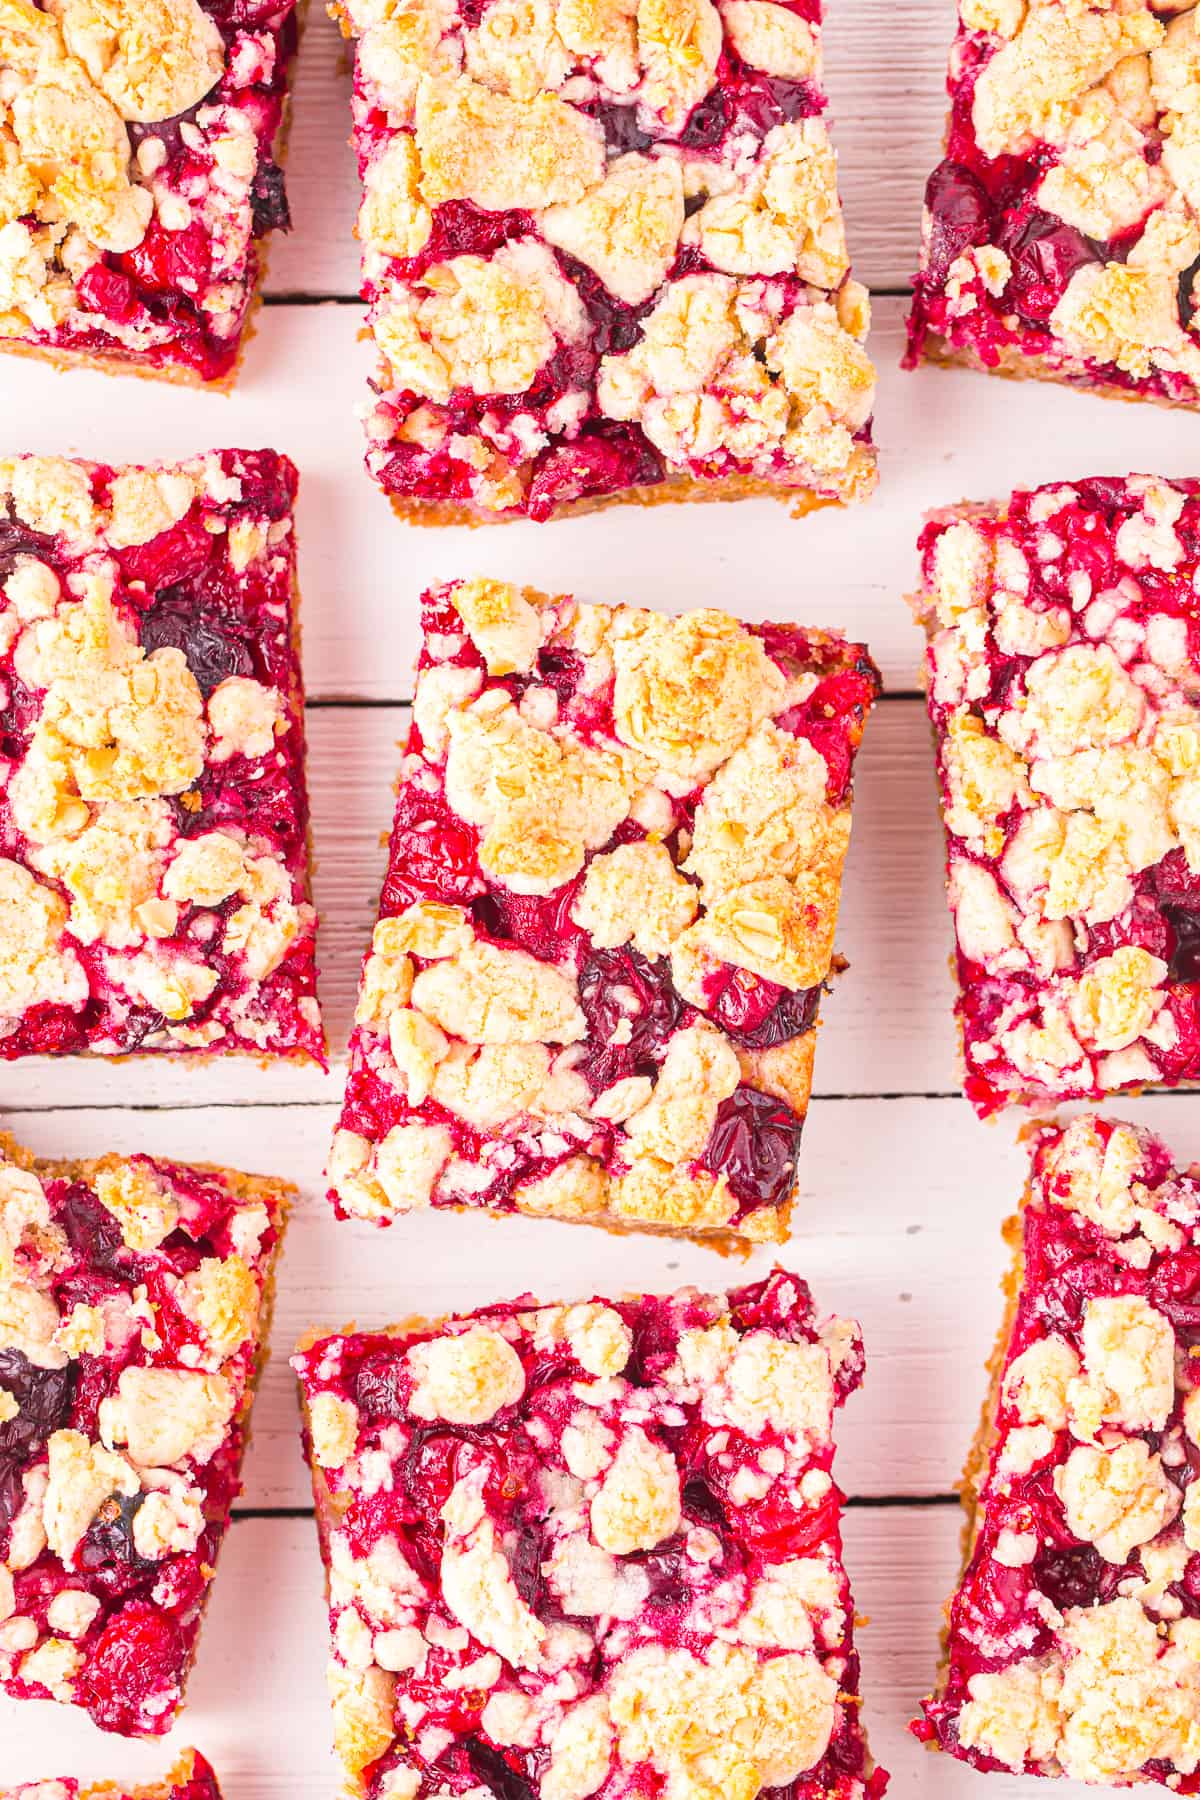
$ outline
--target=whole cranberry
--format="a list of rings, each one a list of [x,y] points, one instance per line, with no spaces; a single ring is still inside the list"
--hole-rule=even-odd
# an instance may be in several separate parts
[[[593,948],[580,965],[578,980],[580,1003],[587,1022],[591,1054],[579,1070],[598,1092],[626,1076],[653,1070],[663,1058],[666,1041],[679,1023],[683,1005],[672,983],[670,966],[665,958],[649,959],[630,947],[614,949]]]
[[[156,1707],[152,1718],[166,1720],[171,1701],[178,1695],[186,1650],[175,1620],[146,1600],[136,1600],[123,1607],[104,1628],[80,1676],[77,1690],[79,1699],[99,1727],[124,1735],[138,1735],[153,1727],[148,1716],[148,1702],[163,1701],[161,1712]]]
[[[785,1102],[750,1086],[741,1085],[718,1106],[716,1120],[701,1161],[715,1175],[724,1175],[735,1198],[748,1210],[781,1204],[791,1192],[803,1123]]]
[[[935,286],[943,283],[953,262],[971,246],[989,242],[991,222],[991,204],[983,184],[965,164],[947,158],[934,169],[926,184],[925,204],[930,216],[929,239],[926,255],[926,275]]]
[[[527,498],[529,516],[536,521],[548,520],[556,505],[591,495],[601,495],[637,486],[655,485],[664,478],[662,459],[635,426],[617,427],[580,436],[571,443],[552,446],[543,452],[536,463]],[[627,346],[615,331],[611,341]],[[640,323],[634,333],[633,341],[640,332]]]
[[[735,967],[728,966],[720,972],[723,978],[706,1007],[707,1014],[733,1041],[746,1048],[772,1047],[808,1032],[815,1025],[821,990],[820,986],[794,991]]]
[[[1104,250],[1100,245],[1052,215],[1034,208],[1027,214],[1013,237],[1006,234],[1001,243],[1013,267],[1004,298],[1028,321],[1038,325],[1048,321],[1073,276],[1083,265],[1104,262]]]

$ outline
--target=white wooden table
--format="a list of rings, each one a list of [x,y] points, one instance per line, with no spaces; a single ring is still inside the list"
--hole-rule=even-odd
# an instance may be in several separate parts
[[[881,490],[865,510],[795,523],[773,504],[615,512],[547,528],[515,525],[494,533],[414,532],[396,522],[361,470],[356,408],[366,374],[351,227],[356,208],[345,48],[315,6],[301,54],[289,163],[295,233],[274,248],[267,303],[232,400],[0,360],[0,440],[6,450],[71,451],[113,462],[271,443],[301,467],[301,567],[323,1000],[335,1058],[331,1075],[227,1066],[0,1064],[2,1122],[40,1154],[94,1154],[109,1148],[208,1158],[291,1177],[303,1191],[283,1263],[272,1360],[260,1395],[243,1499],[227,1541],[183,1721],[167,1744],[125,1745],[64,1707],[0,1702],[0,1785],[41,1776],[151,1777],[178,1743],[196,1742],[215,1762],[230,1800],[332,1800],[339,1783],[328,1745],[321,1576],[286,1356],[304,1326],[464,1308],[534,1287],[544,1298],[738,1278],[711,1253],[541,1223],[419,1217],[381,1234],[333,1220],[322,1197],[321,1168],[337,1104],[359,955],[374,914],[397,750],[416,645],[416,597],[431,580],[482,570],[608,601],[634,600],[671,608],[712,601],[745,613],[837,625],[869,641],[890,688],[866,736],[839,941],[853,967],[827,1007],[802,1163],[804,1196],[783,1260],[811,1280],[821,1305],[860,1317],[870,1356],[867,1383],[842,1417],[840,1479],[851,1497],[846,1548],[861,1612],[867,1719],[876,1756],[893,1770],[896,1800],[1042,1800],[1041,1784],[976,1774],[919,1750],[903,1728],[935,1667],[940,1605],[955,1576],[959,1520],[952,1494],[982,1395],[982,1367],[998,1319],[1002,1224],[1023,1179],[1013,1120],[985,1129],[956,1095],[945,909],[929,750],[915,681],[920,646],[902,598],[915,577],[914,532],[925,508],[1048,479],[1135,469],[1200,473],[1200,419],[964,374],[897,372],[923,180],[938,153],[949,8],[929,0],[832,0],[827,69],[856,271],[874,288]],[[1163,1132],[1180,1155],[1200,1158],[1200,1099],[1158,1095],[1122,1109]]]

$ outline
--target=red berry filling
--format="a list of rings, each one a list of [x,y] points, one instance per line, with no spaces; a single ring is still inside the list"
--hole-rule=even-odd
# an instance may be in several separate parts
[[[636,1192],[635,1219],[680,1189],[683,1220],[702,1203],[715,1226],[771,1211],[781,1220],[791,1196],[808,1088],[809,1057],[786,1058],[783,1081],[755,1063],[812,1032],[825,979],[801,987],[738,961],[738,949],[689,944],[717,900],[709,867],[713,801],[727,772],[736,772],[747,725],[737,728],[691,791],[676,771],[657,788],[648,761],[600,830],[582,821],[588,794],[616,778],[628,753],[623,643],[637,640],[647,616],[623,609],[612,617],[488,583],[460,583],[427,595],[413,728],[398,796],[378,922],[366,964],[346,1092],[330,1172],[335,1206],[386,1223],[407,1204],[402,1160],[422,1144],[431,1162],[412,1179],[431,1204],[572,1213],[574,1183],[587,1183],[590,1213],[604,1212],[603,1195]],[[793,781],[790,736],[811,742],[827,769],[807,803],[822,815],[814,842],[850,802],[851,766],[879,680],[861,647],[799,628],[749,629],[727,622],[739,648],[781,698],[768,741],[783,783]],[[560,880],[543,875],[541,832],[583,834]],[[517,844],[496,851],[510,795],[521,808]],[[695,732],[704,736],[726,683],[716,675],[712,699],[697,703]],[[806,896],[796,932],[825,933],[821,906]],[[515,655],[507,633],[516,620],[540,639]],[[469,747],[492,720],[501,728],[490,747]],[[726,837],[754,848],[754,823]],[[486,615],[476,621],[474,588],[486,590]],[[534,1022],[544,998],[559,1022]],[[692,1088],[700,1091],[699,1108],[682,1123]],[[650,717],[638,727],[653,745],[658,727]],[[697,628],[686,618],[668,629],[686,636]],[[532,806],[526,782],[546,783]],[[493,613],[504,642],[491,641]]]
[[[0,1302],[25,1305],[38,1362],[15,1348],[0,1350],[0,1388],[12,1413],[0,1423],[0,1569],[10,1580],[12,1625],[0,1650],[0,1687],[17,1698],[52,1696],[84,1707],[101,1728],[129,1736],[165,1732],[178,1707],[206,1592],[240,1481],[246,1411],[256,1363],[259,1308],[283,1223],[279,1195],[268,1183],[139,1158],[82,1165],[35,1164],[4,1140],[0,1187],[19,1189],[26,1224],[16,1250],[21,1282],[0,1280]]]
[[[418,1653],[389,1690],[395,1740],[354,1776],[356,1793],[378,1800],[400,1776],[420,1799],[482,1783],[501,1800],[534,1800],[555,1790],[553,1731],[515,1743],[500,1721],[532,1700],[559,1720],[552,1684],[569,1669],[568,1708],[618,1707],[629,1683],[655,1682],[667,1708],[697,1682],[717,1709],[726,1666],[752,1697],[785,1646],[755,1631],[753,1651],[717,1649],[712,1618],[731,1623],[802,1557],[823,1579],[811,1613],[813,1650],[797,1653],[788,1672],[828,1695],[819,1730],[793,1732],[791,1760],[768,1782],[750,1747],[742,1780],[782,1800],[876,1800],[888,1778],[870,1767],[857,1704],[859,1667],[840,1546],[840,1495],[831,1478],[831,1411],[862,1379],[861,1347],[854,1326],[818,1324],[806,1285],[783,1272],[724,1297],[697,1292],[541,1309],[530,1297],[416,1333],[359,1333],[323,1340],[294,1359],[309,1415],[308,1450],[322,1465],[317,1487],[325,1558],[340,1570],[377,1570],[375,1585],[357,1601],[336,1588],[331,1607],[334,1709],[352,1706],[355,1686],[378,1683],[374,1669],[342,1670],[347,1608],[370,1630],[383,1612]],[[730,1358],[768,1354],[785,1366],[799,1357],[824,1395],[804,1432],[739,1415],[728,1386]],[[606,1734],[608,1768],[597,1750],[598,1785],[652,1790],[691,1776],[717,1742],[700,1709],[679,1752],[668,1747],[666,1728],[639,1746]],[[506,1633],[496,1634],[460,1595],[457,1562],[483,1545],[514,1620],[530,1639],[514,1663]],[[628,1457],[643,1459],[644,1523],[619,1545],[606,1517],[612,1490]],[[458,1405],[441,1386],[461,1361],[477,1370],[472,1424],[438,1416]],[[689,1344],[719,1339],[723,1346],[706,1382],[686,1373]],[[580,1409],[581,1357],[608,1370],[585,1415]],[[322,1421],[334,1415],[348,1427],[334,1465]],[[606,1447],[584,1474],[580,1438],[598,1430]],[[593,1568],[592,1604],[572,1592],[572,1569]],[[419,1575],[402,1593],[388,1572],[405,1564]],[[388,1469],[383,1484],[359,1480],[364,1467]],[[828,1655],[838,1675],[827,1687],[818,1669]],[[579,1332],[590,1329],[608,1350],[589,1350]],[[798,1614],[785,1642],[807,1641]]]
[[[1023,1214],[1021,1283],[991,1410],[989,1463],[973,1525],[969,1563],[949,1610],[948,1662],[938,1692],[926,1702],[914,1733],[981,1769],[1059,1775],[1123,1786],[1158,1780],[1186,1795],[1200,1790],[1186,1729],[1194,1711],[1186,1663],[1177,1685],[1172,1649],[1200,1615],[1200,1556],[1193,1552],[1190,1495],[1199,1464],[1190,1424],[1200,1265],[1196,1247],[1200,1192],[1196,1170],[1174,1170],[1160,1142],[1129,1127],[1088,1118],[1038,1132],[1030,1193]],[[1104,1386],[1137,1344],[1142,1348],[1118,1390]],[[1120,1509],[1119,1496],[1127,1482],[1138,1489],[1138,1508]]]
[[[236,366],[246,319],[261,270],[256,240],[291,226],[283,174],[272,156],[282,121],[297,33],[293,0],[273,0],[254,6],[199,0],[223,40],[224,69],[212,90],[196,105],[174,119],[127,123],[133,182],[152,183],[160,199],[141,240],[130,251],[101,251],[75,281],[75,303],[60,324],[32,329],[22,340],[52,349],[155,368],[182,367],[206,382],[226,380]],[[248,176],[232,176],[220,150],[231,129],[248,131],[254,140],[255,165]],[[164,222],[169,204],[186,216]]]
[[[149,535],[118,531],[113,518],[127,483],[159,480],[158,472],[80,465],[92,492],[91,549],[25,526],[20,513],[0,523],[0,626],[10,623],[0,660],[0,857],[28,875],[65,917],[53,945],[67,975],[31,992],[21,1016],[0,1019],[0,1056],[234,1047],[324,1057],[315,996],[315,923],[307,899],[307,821],[301,681],[293,623],[295,470],[272,452],[226,452],[162,475],[187,486],[194,497],[176,522]],[[132,775],[119,837],[136,836],[143,817],[154,837],[155,860],[146,867],[132,863],[129,922],[92,924],[80,878],[53,858],[62,833],[19,801],[22,785],[36,780],[55,740],[42,721],[59,703],[52,673],[39,682],[16,598],[20,583],[34,581],[52,604],[42,631],[68,631],[86,574],[100,568],[113,578],[102,604],[119,648],[107,668],[99,656],[86,666],[99,698],[129,658],[141,660],[148,674],[184,664],[182,704],[203,721],[203,735],[178,765],[170,754]],[[229,881],[178,881],[171,870],[181,856],[228,853],[244,845],[244,870]],[[127,789],[99,785],[71,816],[66,839],[105,828],[111,806]],[[157,743],[156,674],[142,715],[125,728],[132,744]],[[256,917],[251,889],[270,869],[269,894]],[[189,971],[183,995],[165,979],[176,966]],[[262,954],[240,934],[264,932]],[[182,729],[173,713],[165,741]],[[102,860],[115,854],[112,846],[91,853]]]
[[[960,1018],[970,1098],[985,1113],[1016,1097],[1091,1097],[1148,1081],[1189,1081],[1200,1067],[1200,873],[1200,853],[1187,823],[1196,777],[1174,749],[1194,729],[1194,669],[1200,646],[1194,577],[1200,564],[1200,484],[1130,476],[1017,493],[1007,503],[939,517],[921,535],[926,589],[920,606],[929,632],[929,708],[938,742],[947,835],[949,892],[957,923]],[[979,560],[978,602],[961,622],[946,613],[951,548]],[[1073,697],[1091,679],[1107,685],[1108,699],[1075,714]],[[1129,1014],[1108,1011],[1122,981],[1136,1004]],[[1156,523],[1164,546],[1150,558],[1138,536]],[[1002,572],[1019,568],[1023,594],[1013,595]]]

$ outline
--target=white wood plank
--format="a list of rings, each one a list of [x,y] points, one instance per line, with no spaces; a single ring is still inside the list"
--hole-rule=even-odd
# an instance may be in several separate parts
[[[244,383],[230,399],[77,371],[65,377],[27,361],[0,358],[3,449],[76,452],[113,461],[185,454],[220,444],[272,445],[293,455],[303,473],[300,519],[305,665],[310,694],[318,698],[405,699],[418,643],[416,598],[432,582],[477,570],[603,601],[633,600],[675,610],[704,603],[725,605],[751,618],[793,618],[838,626],[869,643],[890,688],[913,690],[921,645],[902,597],[915,584],[915,539],[924,512],[964,497],[983,498],[1019,484],[1133,468],[1194,474],[1200,465],[1200,415],[1113,403],[1036,383],[1015,384],[962,372],[900,372],[903,301],[878,301],[873,347],[881,375],[876,426],[882,449],[880,489],[853,517],[835,510],[796,522],[776,503],[619,509],[547,527],[520,524],[482,531],[413,529],[399,523],[363,471],[356,408],[365,396],[370,354],[357,340],[359,306],[282,306],[266,309],[248,353]]]
[[[953,19],[952,9],[914,0],[886,9],[881,0],[828,0],[825,39],[827,81],[851,253],[857,277],[877,289],[906,288],[916,264],[923,185],[938,156],[945,111],[944,72]],[[273,240],[266,290],[269,294],[350,295],[358,293],[358,258],[352,230],[359,202],[357,178],[349,145],[351,81],[349,47],[314,0],[300,52],[286,165],[294,219],[293,233]]]
[[[953,1091],[957,1082],[951,1021],[950,926],[941,891],[941,848],[927,726],[920,701],[894,701],[880,706],[867,733],[858,782],[858,816],[845,885],[839,945],[853,965],[827,1001],[816,1070],[818,1090],[833,1094]],[[332,1100],[338,1097],[361,957],[371,929],[385,858],[379,839],[390,823],[394,780],[406,714],[399,708],[318,708],[309,713],[309,764],[312,792],[322,998],[336,1065],[333,1076],[285,1067],[266,1069],[231,1058],[173,1063],[145,1057],[132,1066],[75,1059],[67,1069],[36,1059],[0,1065],[0,1104],[29,1107],[69,1099],[76,1104]]]
[[[168,1739],[152,1743],[126,1743],[98,1734],[85,1718],[50,1703],[0,1701],[0,1779],[16,1783],[65,1773],[85,1778],[156,1778],[180,1746],[193,1742],[210,1757],[222,1781],[226,1800],[325,1800],[338,1789],[322,1675],[327,1637],[315,1532],[310,1520],[246,1520],[235,1524],[225,1547],[183,1719]],[[905,1728],[934,1676],[941,1605],[955,1577],[958,1557],[958,1508],[945,1505],[929,1508],[852,1509],[845,1517],[846,1558],[858,1608],[870,1621],[860,1632],[866,1724],[875,1759],[892,1772],[891,1800],[1040,1800],[1045,1784],[1003,1776],[980,1777],[951,1759],[928,1754]],[[1088,1788],[1056,1782],[1054,1800],[1083,1800]]]
[[[1027,1168],[1011,1119],[984,1132],[960,1100],[906,1100],[814,1103],[806,1131],[794,1235],[777,1259],[809,1280],[821,1309],[859,1318],[868,1351],[868,1380],[840,1419],[841,1477],[848,1493],[866,1497],[946,1494],[955,1488],[984,1396],[983,1369],[1001,1319],[1000,1282],[1007,1262],[1000,1226],[1017,1204]],[[303,1191],[289,1235],[279,1284],[272,1357],[257,1404],[243,1503],[250,1508],[306,1506],[309,1492],[298,1449],[295,1397],[286,1358],[302,1332],[314,1326],[374,1325],[416,1312],[435,1317],[533,1290],[544,1300],[698,1284],[724,1287],[765,1271],[773,1257],[763,1251],[744,1270],[700,1246],[620,1237],[544,1222],[413,1214],[381,1234],[366,1225],[336,1222],[322,1197],[320,1171],[334,1117],[330,1108],[8,1113],[4,1123],[40,1154],[92,1154],[114,1148],[220,1161],[293,1179]],[[1180,1159],[1200,1159],[1200,1111],[1179,1097],[1157,1096],[1111,1109],[1159,1130]]]

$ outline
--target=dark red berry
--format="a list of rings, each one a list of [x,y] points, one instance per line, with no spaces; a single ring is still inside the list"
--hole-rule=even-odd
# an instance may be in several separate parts
[[[536,1800],[536,1791],[531,1781],[508,1761],[508,1756],[524,1757],[521,1751],[511,1751],[506,1754],[478,1738],[472,1738],[467,1742],[466,1751],[471,1775],[499,1800]]]
[[[664,478],[662,459],[634,425],[581,436],[573,442],[552,447],[540,454],[528,491],[528,515],[537,522],[547,520],[557,505],[595,494],[606,494],[637,486],[655,485]]]
[[[1038,324],[1047,322],[1077,270],[1089,263],[1099,263],[1105,260],[1104,248],[1054,216],[1035,209],[1026,214],[1014,235],[1005,232],[1002,245],[1013,267],[1004,298],[1028,321]]]
[[[643,130],[639,122],[638,109],[635,105],[622,105],[600,101],[581,108],[600,123],[604,133],[606,149],[614,156],[630,152],[641,152],[650,149],[655,141],[653,135]]]
[[[117,323],[126,324],[135,317],[140,308],[134,283],[127,274],[109,267],[103,262],[98,262],[88,269],[77,284],[77,290],[83,307],[101,314]]]
[[[724,1175],[732,1194],[746,1209],[780,1205],[791,1194],[803,1122],[784,1101],[743,1084],[721,1103],[702,1161],[714,1175]]]
[[[740,90],[736,98],[736,122],[739,128],[748,125],[764,135],[781,124],[812,116],[820,111],[822,102],[819,90],[809,82],[760,75]]]
[[[926,184],[925,201],[930,217],[926,275],[933,284],[941,286],[952,264],[970,246],[988,242],[991,222],[991,204],[982,183],[966,166],[947,158],[934,169]]]
[[[683,147],[695,149],[713,148],[724,138],[730,126],[732,114],[732,103],[720,85],[711,89],[707,96],[694,107],[678,137],[678,141]]]
[[[588,1027],[589,1055],[579,1068],[596,1093],[629,1075],[653,1072],[665,1054],[666,1042],[679,1023],[683,1005],[672,983],[670,965],[665,958],[649,959],[629,947],[616,949],[593,948],[581,963],[578,978],[579,997]]]
[[[733,1041],[746,1048],[768,1048],[804,1034],[815,1026],[821,991],[821,986],[802,990],[789,990],[742,969],[727,965],[721,970],[721,984],[706,1005],[706,1013]]]
[[[19,1349],[0,1349],[0,1387],[15,1400],[18,1410],[15,1417],[0,1423],[0,1556],[6,1547],[11,1522],[23,1503],[24,1495],[22,1476],[24,1467],[39,1455],[51,1434],[69,1424],[77,1376],[76,1366],[70,1363],[63,1369],[48,1369],[32,1363]]]
[[[221,629],[211,618],[198,613],[195,602],[169,588],[139,619],[139,639],[147,654],[167,646],[181,650],[202,694],[207,698],[222,681],[235,676],[251,676],[254,671],[253,657],[248,647],[229,632]]]
[[[261,161],[253,179],[250,196],[253,236],[258,238],[277,230],[286,232],[291,229],[291,214],[286,192],[284,172],[274,160],[268,158]]]
[[[77,1692],[80,1701],[100,1728],[124,1735],[136,1735],[167,1725],[172,1701],[177,1699],[186,1650],[175,1620],[147,1601],[135,1600],[123,1607],[105,1626],[79,1678]],[[161,1700],[163,1705],[148,1713],[148,1703]]]
[[[213,553],[214,537],[206,529],[197,512],[193,511],[178,523],[143,544],[122,549],[119,555],[126,581],[142,583],[148,591],[153,592],[191,580],[204,570]]]

